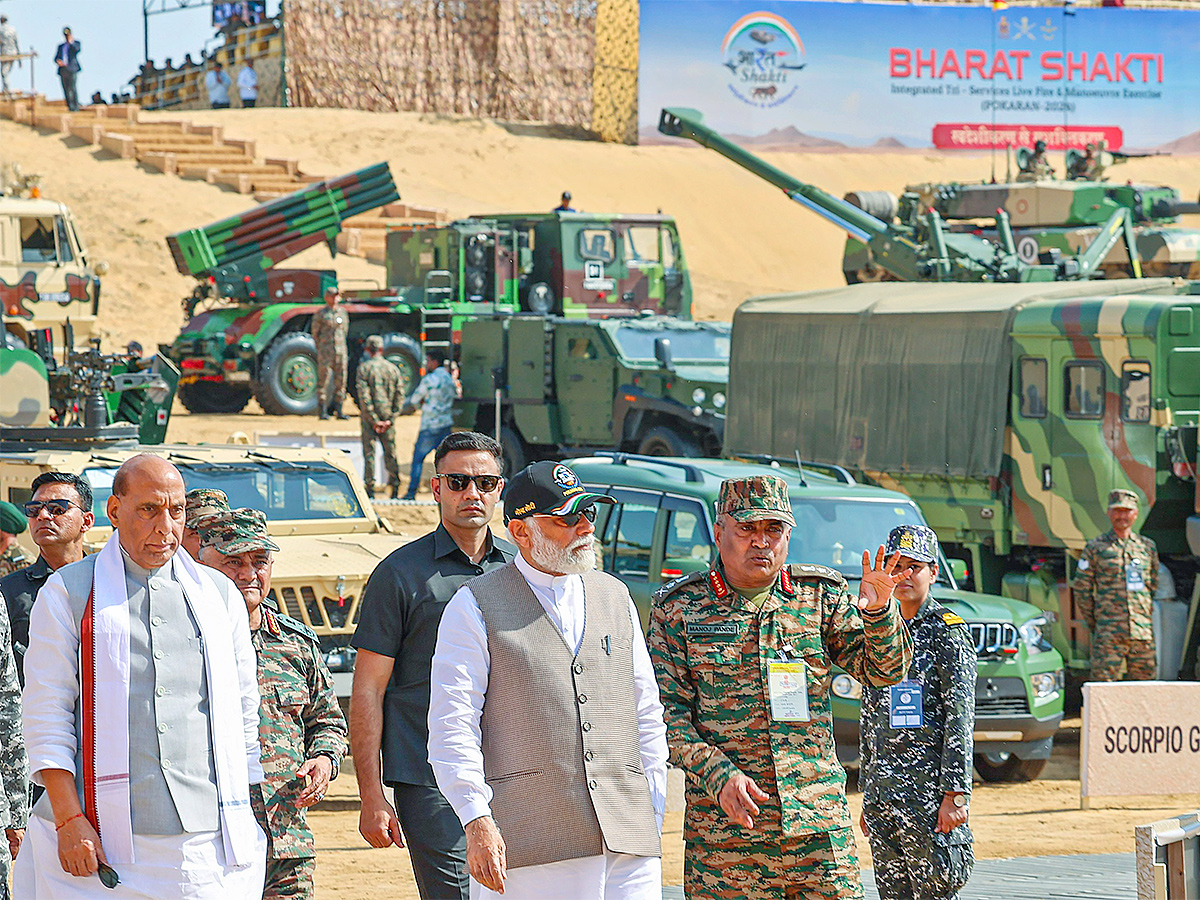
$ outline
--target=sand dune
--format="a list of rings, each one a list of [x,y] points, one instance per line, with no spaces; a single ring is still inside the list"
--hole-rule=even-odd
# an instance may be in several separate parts
[[[715,153],[691,146],[630,147],[550,137],[526,126],[515,133],[496,123],[399,113],[383,114],[336,110],[260,109],[145,114],[146,120],[187,118],[200,123],[224,123],[229,137],[256,139],[260,156],[298,157],[304,170],[329,176],[387,159],[404,200],[448,209],[451,215],[550,209],[563,189],[571,189],[576,207],[590,211],[667,212],[677,218],[696,285],[696,312],[702,318],[728,319],[739,302],[756,294],[840,285],[843,233]],[[0,159],[44,172],[44,194],[71,204],[85,240],[113,268],[105,279],[101,317],[109,346],[135,338],[147,346],[172,339],[181,323],[180,299],[191,290],[190,280],[175,272],[164,238],[168,234],[247,209],[249,198],[216,187],[147,171],[130,161],[112,159],[96,149],[0,120]],[[989,156],[907,150],[874,152],[763,153],[770,162],[839,196],[851,189],[901,190],[907,181],[984,180],[992,168]],[[1200,190],[1200,156],[1174,156],[1135,160],[1113,171],[1114,179],[1169,182],[1190,198]],[[343,277],[383,279],[383,268],[358,259],[339,256],[335,265]],[[320,246],[295,259],[297,265],[327,266],[329,254]],[[994,163],[1003,176],[1003,156]]]

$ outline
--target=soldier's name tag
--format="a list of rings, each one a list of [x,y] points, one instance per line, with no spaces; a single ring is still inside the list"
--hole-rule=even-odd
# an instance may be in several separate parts
[[[768,672],[768,689],[772,719],[776,721],[797,722],[806,722],[810,720],[806,668],[804,662],[795,660],[771,660],[767,662]]]
[[[1127,591],[1141,591],[1146,589],[1141,560],[1133,560],[1126,564],[1125,577],[1126,575],[1126,587]]]
[[[900,729],[923,727],[923,690],[921,684],[913,681],[903,681],[890,687],[890,713],[889,717],[890,727]]]

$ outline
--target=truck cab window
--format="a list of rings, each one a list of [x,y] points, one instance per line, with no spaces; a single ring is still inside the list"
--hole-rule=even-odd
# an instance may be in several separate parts
[[[1020,362],[1020,378],[1019,382],[1020,396],[1020,416],[1030,418],[1044,418],[1048,412],[1046,403],[1048,380],[1047,359],[1035,357],[1021,357]]]
[[[1087,419],[1099,419],[1103,416],[1105,404],[1104,371],[1103,364],[1099,361],[1077,361],[1066,364],[1064,368],[1064,412],[1068,418]]]
[[[579,231],[578,242],[578,250],[580,257],[586,260],[596,260],[606,264],[612,262],[615,256],[616,239],[613,230],[601,228],[586,228]]]
[[[20,225],[22,262],[30,263],[51,262],[56,260],[54,217],[21,217]]]
[[[1151,366],[1149,361],[1125,361],[1122,366],[1121,393],[1122,419],[1128,422],[1149,422],[1151,410]]]

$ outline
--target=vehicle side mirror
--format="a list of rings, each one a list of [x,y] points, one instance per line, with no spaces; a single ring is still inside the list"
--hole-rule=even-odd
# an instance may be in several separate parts
[[[673,371],[673,363],[670,338],[659,337],[655,339],[654,351],[656,360],[659,362],[660,367],[668,371]]]
[[[965,560],[957,558],[950,558],[948,561],[949,570],[956,584],[960,584],[967,579],[968,571],[967,564]]]

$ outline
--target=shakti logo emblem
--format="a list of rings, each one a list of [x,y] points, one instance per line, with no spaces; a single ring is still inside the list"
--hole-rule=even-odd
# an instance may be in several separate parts
[[[721,47],[724,66],[730,70],[729,88],[738,98],[751,105],[759,107],[774,107],[788,100],[797,91],[796,74],[805,67],[805,49],[797,31],[787,20],[773,13],[761,11],[748,14],[737,20],[727,33]]]

